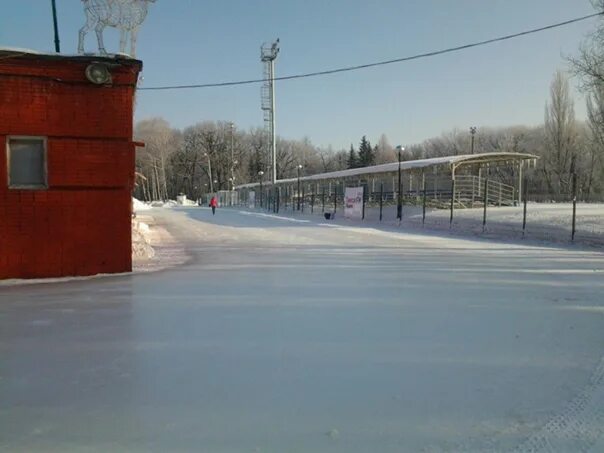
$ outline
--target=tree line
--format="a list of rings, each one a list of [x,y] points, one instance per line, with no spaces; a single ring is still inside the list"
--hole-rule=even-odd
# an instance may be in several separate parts
[[[263,129],[241,130],[225,121],[205,121],[181,130],[173,128],[164,119],[155,118],[137,122],[136,138],[147,145],[137,151],[137,179],[136,196],[144,200],[173,199],[182,192],[194,200],[211,191],[228,190],[237,185],[260,181],[259,171],[268,172],[267,137]],[[597,92],[588,98],[588,121],[576,122],[569,92],[568,81],[562,73],[557,73],[552,83],[550,100],[547,105],[544,123],[538,126],[480,127],[475,137],[474,153],[506,152],[535,154],[540,157],[536,168],[530,172],[530,191],[540,196],[542,200],[565,200],[571,195],[573,174],[577,174],[577,192],[580,198],[589,201],[604,200],[604,92]],[[303,165],[302,174],[314,174],[397,161],[397,151],[383,134],[374,147],[364,135],[356,148],[353,143],[348,150],[314,146],[308,137],[298,141],[277,137],[277,173],[279,179],[297,177],[297,165]],[[471,153],[471,134],[465,130],[453,130],[416,144],[405,144],[401,160],[409,160]],[[509,171],[498,170],[497,177],[510,184],[515,175]]]
[[[587,118],[585,122],[576,121],[568,74],[563,71],[555,72],[550,88],[550,98],[545,107],[544,121],[540,126],[478,127],[474,149],[476,153],[502,152],[531,153],[540,157],[530,179],[530,190],[544,200],[567,200],[575,190],[581,200],[604,201],[604,22],[601,18],[595,31],[581,46],[577,57],[569,59],[570,73],[578,80],[587,100]],[[135,128],[135,137],[147,145],[137,151],[137,183],[135,195],[144,200],[173,199],[182,192],[194,200],[211,191],[228,190],[240,184],[259,181],[259,172],[268,172],[268,137],[263,128],[243,130],[228,121],[204,121],[182,129],[173,128],[162,117],[139,121]],[[374,147],[364,134],[356,147],[353,142],[348,150],[315,146],[307,136],[299,141],[278,137],[276,145],[278,179],[296,177],[298,165],[303,165],[303,174],[314,174],[397,161],[397,153],[384,134],[379,137]],[[471,137],[469,130],[453,130],[416,144],[405,144],[402,159],[408,160],[470,153]],[[504,182],[514,177],[513,170],[499,171],[498,175]],[[593,0],[594,8],[604,11],[604,0]]]

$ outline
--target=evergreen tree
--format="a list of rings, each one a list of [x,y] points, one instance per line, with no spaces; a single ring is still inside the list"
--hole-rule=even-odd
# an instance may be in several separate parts
[[[373,149],[370,143],[365,136],[363,136],[360,144],[359,151],[358,156],[359,154],[358,161],[359,167],[364,167],[374,165],[375,161],[375,154]]]
[[[347,167],[348,169],[357,168],[358,166],[358,161],[357,157],[356,152],[352,144],[351,145],[347,161]]]

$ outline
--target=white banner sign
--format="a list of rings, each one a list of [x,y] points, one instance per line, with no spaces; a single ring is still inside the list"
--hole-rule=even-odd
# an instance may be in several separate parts
[[[344,214],[346,218],[357,219],[362,219],[363,201],[363,187],[357,187],[351,188],[347,187],[345,190],[345,205]]]
[[[256,196],[255,191],[250,191],[248,194],[248,207],[251,209],[255,208],[256,201],[255,200]]]

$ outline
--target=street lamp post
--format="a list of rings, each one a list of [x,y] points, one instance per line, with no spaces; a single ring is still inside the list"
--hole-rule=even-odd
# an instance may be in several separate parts
[[[231,140],[230,146],[231,158],[231,177],[233,181],[234,179],[234,166],[236,165],[236,161],[234,159],[234,123],[230,122]],[[232,185],[232,190],[234,190],[234,185]]]
[[[259,180],[260,188],[260,206],[262,209],[263,205],[263,195],[262,184],[262,180],[264,173],[263,171],[258,171]]]
[[[236,179],[234,175],[234,168],[238,163],[237,159],[232,162],[233,163],[233,167],[232,168],[230,181],[232,182],[232,189],[234,192],[235,188],[235,181]]]
[[[297,196],[298,200],[297,205],[297,210],[300,211],[300,174],[303,167],[301,164],[297,166]]]
[[[210,189],[210,193],[213,193],[213,181],[212,176],[211,161],[210,156],[208,153],[204,153],[204,157],[205,155],[208,159],[208,167],[209,179]]]
[[[400,145],[396,148],[398,151],[398,185],[397,208],[397,218],[400,222],[402,219],[402,199],[401,195],[402,187],[401,172],[401,168],[402,152],[406,149]]]
[[[234,186],[233,179],[232,176],[229,180],[230,185],[232,188],[229,194],[229,205],[232,206],[233,204],[233,198]]]
[[[475,127],[470,127],[471,141],[471,154],[474,154],[474,147],[475,135],[477,131],[477,128]]]

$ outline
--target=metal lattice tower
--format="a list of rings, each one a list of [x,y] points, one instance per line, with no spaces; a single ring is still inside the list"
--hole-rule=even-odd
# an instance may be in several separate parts
[[[261,107],[263,111],[264,117],[265,130],[268,138],[269,147],[267,151],[268,160],[270,164],[271,181],[274,185],[277,179],[276,158],[276,138],[275,119],[276,115],[275,108],[275,89],[274,85],[275,71],[275,61],[279,52],[279,38],[274,43],[264,43],[261,48],[261,60],[264,66],[264,75],[263,77],[265,81],[261,89]]]

